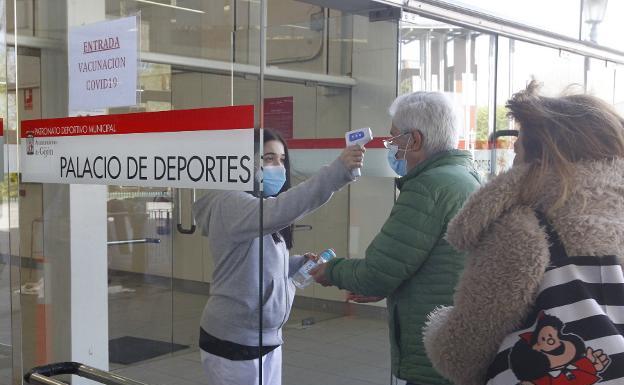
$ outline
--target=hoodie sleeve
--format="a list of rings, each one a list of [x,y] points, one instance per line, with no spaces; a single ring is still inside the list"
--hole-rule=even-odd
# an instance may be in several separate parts
[[[495,222],[473,250],[469,251],[466,266],[455,292],[453,307],[442,307],[431,313],[423,332],[426,352],[436,370],[454,383],[468,385],[484,384],[488,367],[492,362],[503,340],[509,333],[518,328],[533,304],[549,260],[548,243],[545,235],[530,207],[514,208]]]
[[[281,230],[326,203],[334,193],[350,182],[354,180],[350,172],[338,158],[332,164],[323,167],[317,174],[276,197],[265,198],[263,206],[263,234],[269,234]],[[209,190],[206,195],[199,199],[193,206],[193,214],[203,235],[207,235],[211,224],[220,226],[237,241],[244,241],[258,237],[260,226],[259,211],[260,207],[258,198],[246,193],[235,191],[227,191]]]

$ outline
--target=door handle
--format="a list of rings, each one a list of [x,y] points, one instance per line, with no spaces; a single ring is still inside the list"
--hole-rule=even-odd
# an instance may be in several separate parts
[[[182,197],[181,191],[179,188],[177,191],[177,200],[178,218],[177,229],[180,233],[189,235],[194,233],[196,229],[196,223],[194,218],[192,219],[192,223],[189,229],[185,229],[182,223]],[[192,201],[191,206],[195,202],[196,198],[196,190],[192,188]]]
[[[144,238],[142,239],[132,239],[124,240],[112,241],[108,241],[107,244],[109,246],[117,245],[134,244],[153,243],[158,244],[162,241],[158,238]]]

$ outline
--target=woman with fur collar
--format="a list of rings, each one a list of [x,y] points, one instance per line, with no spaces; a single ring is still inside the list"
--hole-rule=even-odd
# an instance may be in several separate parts
[[[429,321],[424,331],[424,341],[428,356],[437,370],[458,385],[484,385],[487,372],[505,336],[517,329],[530,312],[549,261],[549,245],[546,234],[535,215],[535,210],[543,211],[558,233],[569,255],[609,255],[624,256],[624,119],[610,106],[597,98],[586,95],[569,95],[555,98],[539,96],[537,83],[533,80],[526,89],[514,95],[508,102],[509,114],[515,121],[520,133],[515,145],[516,157],[512,168],[494,179],[473,195],[448,226],[447,239],[456,249],[467,252],[466,266],[454,296],[454,307],[439,308],[429,316]]]

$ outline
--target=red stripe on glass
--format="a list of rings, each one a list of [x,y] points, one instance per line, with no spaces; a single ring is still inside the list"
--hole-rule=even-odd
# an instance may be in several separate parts
[[[306,149],[340,149],[344,148],[346,143],[344,138],[325,138],[321,139],[291,139],[287,140],[288,147],[293,150]],[[365,145],[366,148],[371,148],[375,149],[384,148],[383,141],[384,138],[374,138],[372,141]]]

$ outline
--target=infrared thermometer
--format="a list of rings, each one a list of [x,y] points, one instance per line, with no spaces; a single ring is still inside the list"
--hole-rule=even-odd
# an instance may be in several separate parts
[[[363,147],[374,138],[373,137],[370,127],[361,128],[350,131],[345,134],[346,145],[347,147],[356,144]],[[352,174],[355,178],[361,176],[361,172],[360,168],[352,169]]]

